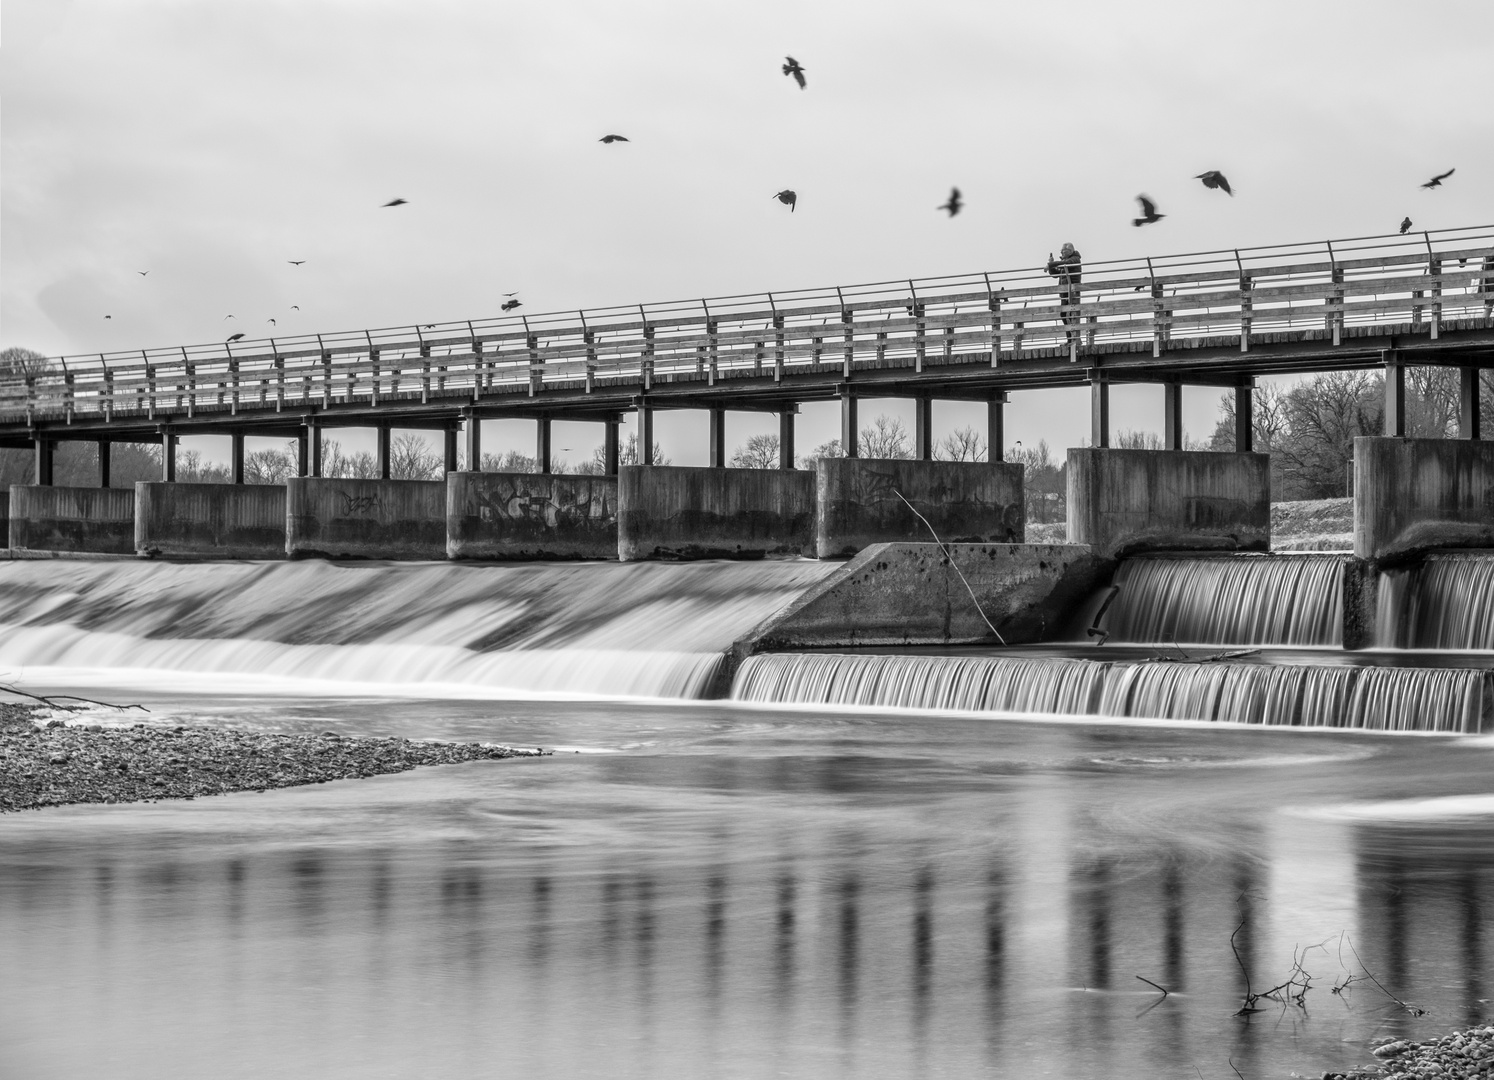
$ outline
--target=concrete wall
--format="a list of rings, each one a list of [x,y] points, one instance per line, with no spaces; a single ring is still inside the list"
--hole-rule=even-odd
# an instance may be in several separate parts
[[[1089,596],[1109,581],[1115,564],[1098,558],[1086,547],[1070,545],[888,543],[869,547],[736,645],[738,656],[756,651],[825,647],[932,645],[999,642],[986,619],[1008,644],[1030,643],[1062,633]]]
[[[447,553],[451,559],[593,559],[618,557],[617,477],[593,475],[564,475],[481,472],[453,472],[448,474],[446,511]]]
[[[1437,548],[1494,547],[1494,441],[1437,440],[1361,437],[1354,439],[1354,553],[1361,558],[1393,561]]]
[[[946,543],[1023,543],[1024,535],[1023,465],[1017,464],[926,461],[906,459],[821,458],[817,464],[817,504],[816,553],[822,558],[853,555],[872,544],[897,541],[933,542],[929,527]],[[926,526],[908,506],[908,502],[929,522]]]
[[[446,555],[446,481],[347,479],[304,477],[287,480],[286,553],[291,557],[316,556],[334,558],[359,557],[386,559],[444,559]]]
[[[282,559],[286,551],[286,488],[282,485],[239,485],[216,483],[137,482],[134,543],[137,554],[180,557]]]
[[[815,507],[815,473],[798,470],[693,468],[662,466],[627,466],[620,469],[618,483],[619,557],[625,561],[655,558],[752,558],[770,554],[812,554]]]
[[[1270,541],[1269,455],[1263,454],[1082,448],[1067,451],[1067,540],[1075,544],[1087,544],[1101,557],[1114,557],[1145,550],[1268,550]]]
[[[9,544],[13,551],[83,552],[105,554],[133,554],[135,533],[135,492],[128,489],[112,489],[15,485],[10,488]]]

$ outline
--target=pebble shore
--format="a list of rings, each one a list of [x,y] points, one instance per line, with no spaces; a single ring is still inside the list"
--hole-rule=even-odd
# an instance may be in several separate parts
[[[1389,1040],[1374,1047],[1371,1052],[1382,1064],[1338,1073],[1323,1073],[1323,1080],[1468,1080],[1494,1077],[1494,1025],[1472,1027],[1440,1038],[1418,1043],[1405,1040]]]
[[[111,727],[38,719],[50,711],[26,705],[0,704],[0,813],[83,803],[121,803],[193,798],[242,791],[257,791],[400,772],[423,766],[546,754],[550,751],[471,743],[441,743],[392,738],[350,738],[331,733],[316,735],[283,735],[199,727]]]

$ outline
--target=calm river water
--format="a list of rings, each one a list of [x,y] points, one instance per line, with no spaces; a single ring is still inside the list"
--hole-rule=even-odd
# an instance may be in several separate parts
[[[279,730],[409,734],[563,747],[553,758],[489,762],[292,790],[150,805],[64,808],[4,817],[0,836],[0,1075],[32,1078],[523,1077],[1206,1077],[1310,1075],[1364,1061],[1371,1037],[1438,1032],[1487,1016],[1494,987],[1494,740],[1187,725],[1040,722],[908,713],[757,708],[715,703],[164,699],[155,695],[153,722],[235,723]],[[1297,956],[1313,980],[1303,1006],[1265,1001],[1263,1012],[1236,1016],[1246,986],[1230,935],[1257,991],[1286,980]],[[1366,968],[1398,997],[1428,1011],[1415,1018],[1367,981],[1332,989]]]

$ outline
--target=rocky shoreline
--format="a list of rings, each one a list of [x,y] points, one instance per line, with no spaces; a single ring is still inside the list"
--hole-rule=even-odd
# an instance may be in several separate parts
[[[550,754],[546,751],[475,743],[441,743],[392,738],[351,738],[328,732],[318,735],[282,735],[203,727],[105,726],[46,719],[53,711],[30,705],[0,704],[0,813],[83,803],[120,803],[182,799],[244,791],[256,791],[402,772],[421,766]]]
[[[1494,1077],[1494,1024],[1473,1027],[1419,1043],[1406,1040],[1384,1040],[1370,1051],[1383,1064],[1342,1072],[1323,1073],[1323,1080],[1453,1080]]]

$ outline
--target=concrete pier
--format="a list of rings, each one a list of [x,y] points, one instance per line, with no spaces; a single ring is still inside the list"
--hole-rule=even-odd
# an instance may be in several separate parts
[[[767,555],[807,555],[813,552],[815,509],[815,473],[795,470],[700,468],[661,466],[624,466],[618,474],[618,554],[625,561],[659,558],[758,558]]]
[[[945,542],[1022,544],[1026,535],[1022,464],[891,459],[822,458],[817,462],[817,501],[816,554],[821,558],[852,556],[872,544],[892,542],[933,542],[929,527]]]
[[[618,478],[592,475],[523,474],[488,472],[452,472],[447,477],[446,552],[451,559],[531,560],[542,559],[613,559],[618,555]]]
[[[1483,440],[1443,440],[1361,437],[1354,439],[1354,552],[1359,558],[1380,561],[1404,559],[1425,551],[1447,548],[1494,548],[1494,442]]]
[[[445,559],[447,481],[348,479],[301,477],[288,480],[286,487],[286,554],[290,557],[405,559]]]
[[[282,485],[244,485],[213,483],[136,482],[134,544],[137,555],[183,558],[280,559],[286,554],[286,488]]]
[[[9,547],[15,552],[53,552],[133,555],[135,535],[135,492],[131,490],[33,485],[13,485],[10,490]]]
[[[1269,458],[1268,454],[1085,448],[1067,451],[1067,538],[1070,543],[1088,545],[1101,557],[1113,558],[1145,550],[1269,550],[1270,517]]]

